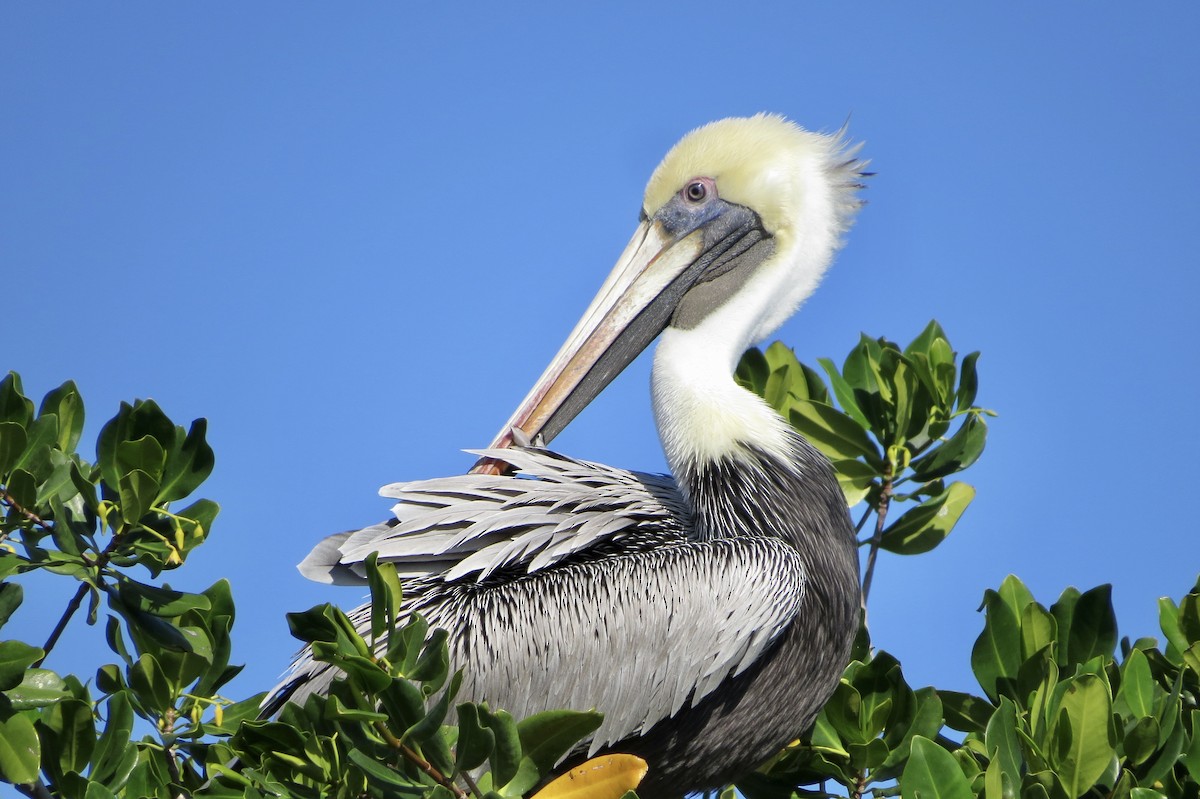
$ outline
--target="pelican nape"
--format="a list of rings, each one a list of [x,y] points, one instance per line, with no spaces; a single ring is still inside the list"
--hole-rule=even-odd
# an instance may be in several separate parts
[[[836,685],[856,632],[860,608],[857,549],[843,496],[829,462],[760,399],[738,386],[731,376],[742,350],[770,335],[815,288],[854,216],[863,164],[841,136],[810,133],[776,115],[718,121],[691,132],[672,149],[650,178],[635,235],[569,339],[471,474],[388,486],[380,494],[397,500],[394,520],[323,540],[299,567],[306,577],[323,582],[363,584],[363,562],[372,551],[395,563],[406,585],[405,608],[448,630],[452,664],[465,669],[462,697],[507,709],[518,718],[550,708],[598,709],[606,715],[586,754],[617,750],[642,756],[651,768],[638,793],[648,799],[717,786],[757,766],[808,727]],[[577,461],[528,444],[549,441],[655,338],[660,337],[652,372],[653,410],[674,479]],[[276,698],[298,700],[329,685],[331,668],[302,656]],[[368,624],[369,606],[353,613],[355,623]],[[531,480],[503,474],[514,467]]]

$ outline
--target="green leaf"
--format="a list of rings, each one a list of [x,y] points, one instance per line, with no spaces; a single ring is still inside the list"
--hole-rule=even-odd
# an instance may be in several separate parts
[[[1027,660],[1046,647],[1055,643],[1057,639],[1056,632],[1056,623],[1054,617],[1039,604],[1035,602],[1026,605],[1021,612],[1020,618],[1021,636],[1021,657]]]
[[[1139,719],[1127,728],[1124,734],[1122,742],[1123,753],[1131,766],[1137,766],[1145,762],[1158,747],[1160,730],[1157,719],[1147,716]]]
[[[1172,662],[1181,663],[1181,653],[1188,648],[1188,643],[1179,624],[1179,609],[1172,600],[1166,597],[1161,597],[1158,601],[1160,627],[1167,641],[1166,655]]]
[[[789,414],[790,423],[811,443],[832,460],[852,459],[862,457],[875,467],[883,466],[878,449],[861,426],[850,417],[829,405],[811,400],[797,400]]]
[[[54,450],[58,436],[58,420],[52,413],[40,417],[29,424],[26,429],[27,440],[25,448],[13,465],[12,469],[22,469],[29,472],[39,484],[49,474],[51,454]]]
[[[0,641],[0,691],[8,691],[21,683],[25,670],[45,656],[44,650],[37,648],[16,640]]]
[[[462,678],[461,670],[452,677],[448,689],[442,692],[437,701],[428,709],[423,718],[419,720],[408,728],[400,738],[405,741],[415,741],[420,744],[424,745],[439,732],[449,710],[450,703],[458,692]]]
[[[117,486],[122,474],[128,471],[128,467],[122,468],[119,454],[121,445],[128,442],[137,442],[148,436],[156,441],[163,453],[170,451],[176,446],[177,437],[182,435],[182,429],[175,426],[153,400],[138,400],[132,405],[123,402],[116,416],[103,426],[97,441],[97,459],[104,482],[111,486]],[[162,477],[161,466],[154,476],[156,482]],[[133,457],[131,450],[127,456]]]
[[[1003,774],[1012,785],[1020,785],[1023,761],[1019,737],[1017,733],[1018,721],[1018,708],[1008,697],[1001,697],[999,707],[988,723],[985,736],[985,741],[989,757],[998,762]]]
[[[981,686],[992,700],[996,701],[1001,694],[1006,692],[1011,679],[1017,676],[1021,664],[1020,651],[1020,633],[1017,619],[1010,608],[996,592],[989,590],[985,592],[983,606],[986,612],[984,628],[972,649],[971,660],[973,670]]]
[[[358,749],[350,748],[347,753],[350,760],[361,769],[366,777],[371,781],[385,787],[390,792],[396,792],[406,795],[422,795],[426,789],[395,771],[380,763]]]
[[[737,382],[749,391],[762,396],[771,370],[763,352],[756,347],[751,347],[743,353],[736,368],[734,377]]]
[[[963,358],[959,368],[960,373],[959,384],[955,398],[955,404],[956,410],[964,410],[974,405],[978,389],[977,364],[980,352],[972,352]]]
[[[860,460],[848,459],[837,461],[833,463],[839,485],[846,497],[847,507],[851,507],[855,505],[866,497],[874,480],[880,477],[879,471]]]
[[[1116,699],[1117,706],[1126,708],[1135,719],[1153,716],[1156,688],[1147,658],[1140,649],[1133,649],[1123,664],[1121,682]]]
[[[107,783],[113,779],[125,757],[126,750],[131,749],[130,739],[134,722],[134,716],[128,690],[123,690],[110,696],[106,703],[106,723],[92,754],[92,778]]]
[[[33,416],[33,403],[24,396],[20,378],[17,373],[10,371],[0,382],[0,421],[10,421],[15,422],[24,427],[28,425]]]
[[[347,707],[338,696],[333,695],[325,705],[324,718],[331,720],[372,723],[378,721],[387,721],[387,714],[364,709]]]
[[[948,485],[945,492],[910,509],[884,530],[880,545],[885,550],[904,555],[920,554],[932,550],[948,536],[975,495],[973,487],[960,481]]]
[[[96,732],[90,703],[71,698],[52,705],[43,713],[41,725],[46,737],[46,751],[55,758],[58,771],[63,774],[82,773],[88,764],[96,743]]]
[[[953,756],[932,741],[922,736],[917,736],[913,739],[910,757],[900,780],[902,799],[975,799],[969,782]]]
[[[174,693],[156,658],[149,654],[142,654],[129,670],[129,684],[137,700],[156,715],[161,715],[171,708],[175,699]]]
[[[38,779],[41,759],[41,748],[39,739],[33,723],[27,715],[19,713],[0,720],[0,781],[18,784],[34,783]]]
[[[502,709],[493,713],[483,706],[479,707],[482,722],[494,733],[495,745],[490,760],[494,785],[506,785],[515,777],[521,762],[522,750],[518,728],[511,715]]]
[[[864,429],[871,429],[871,424],[858,406],[853,387],[844,379],[832,361],[826,358],[819,358],[818,362],[825,372],[835,395],[842,410]]]
[[[1190,714],[1192,735],[1189,746],[1183,754],[1181,760],[1193,780],[1200,784],[1200,709],[1193,709]]]
[[[525,756],[533,760],[542,774],[547,774],[559,760],[569,752],[578,743],[599,728],[603,721],[603,714],[593,711],[583,712],[561,710],[538,713],[523,720],[517,725],[520,740]]]
[[[947,338],[943,328],[936,320],[931,320],[904,350],[906,355],[911,355],[915,353],[927,353],[936,340],[940,340],[945,343]]]
[[[23,601],[23,588],[19,583],[7,582],[0,582],[0,629],[4,626]]]
[[[372,642],[380,640],[395,627],[396,622],[399,617],[402,598],[402,591],[394,563],[389,562],[377,563],[377,553],[372,553],[368,558],[366,564],[372,606],[371,619]]]
[[[190,494],[204,482],[211,473],[215,463],[214,453],[206,441],[207,420],[198,419],[193,421],[186,436],[178,448],[172,448],[167,451],[167,459],[160,489],[159,501],[168,502],[184,498]]]
[[[11,421],[0,421],[0,480],[11,471],[26,448],[27,438],[26,431],[21,424]]]
[[[480,722],[478,706],[472,703],[465,703],[457,705],[457,714],[459,734],[456,749],[456,769],[460,771],[471,771],[485,763],[491,754],[495,740],[494,733]]]
[[[1071,612],[1065,665],[1081,664],[1098,655],[1111,656],[1117,644],[1117,624],[1111,601],[1111,585],[1101,585],[1080,595]]]
[[[989,701],[970,694],[939,689],[937,693],[941,701],[947,726],[961,732],[972,733],[983,733],[995,708]]]
[[[1097,675],[1085,674],[1065,682],[1066,688],[1062,696],[1056,722],[1051,732],[1050,759],[1069,797],[1078,797],[1091,788],[1105,772],[1115,753],[1115,741],[1111,721],[1111,704],[1107,685]]]
[[[95,781],[89,781],[84,795],[84,799],[117,799],[117,795],[115,794],[104,785]]]
[[[23,509],[28,510],[36,510],[37,482],[33,475],[23,469],[18,468],[11,471],[8,476],[8,480],[5,488],[9,498]],[[30,528],[34,527],[22,518],[21,522]],[[10,511],[11,515],[15,511]]]
[[[84,424],[84,408],[82,399],[74,382],[69,380],[45,395],[39,410],[39,415],[54,414],[58,420],[58,435],[57,446],[62,452],[69,453],[74,451],[81,436]]]
[[[120,476],[118,481],[119,495],[121,506],[121,515],[127,524],[132,525],[142,519],[151,508],[158,491],[158,482],[149,474],[139,469],[135,469]]]
[[[194,594],[174,590],[165,585],[161,587],[145,584],[126,578],[119,582],[119,598],[126,607],[161,618],[172,618],[180,616],[191,610],[206,611],[210,609],[210,603],[207,597],[201,594]]]
[[[988,429],[985,420],[980,416],[972,413],[952,436],[920,457],[912,461],[911,466],[919,480],[923,482],[944,477],[966,469],[977,461],[985,448]]]
[[[38,668],[29,668],[23,674],[19,685],[5,693],[13,710],[22,710],[43,707],[57,703],[72,696],[62,678],[52,671]]]

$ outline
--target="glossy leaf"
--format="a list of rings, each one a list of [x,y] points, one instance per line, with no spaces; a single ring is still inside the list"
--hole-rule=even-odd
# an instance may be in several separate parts
[[[9,473],[15,465],[25,450],[27,441],[26,431],[22,425],[16,422],[8,421],[0,421],[0,478]]]
[[[510,782],[516,775],[521,762],[522,748],[518,728],[511,715],[503,710],[492,712],[480,707],[481,721],[494,733],[495,745],[490,759],[493,778],[496,785],[504,785]]]
[[[190,610],[208,611],[211,606],[207,596],[172,590],[166,586],[161,587],[149,585],[126,579],[119,583],[119,596],[122,603],[127,607],[159,617],[168,618],[180,616]]]
[[[1016,677],[1021,664],[1020,653],[1020,633],[1017,618],[996,592],[990,590],[985,593],[983,605],[986,611],[984,629],[976,641],[971,654],[972,667],[979,682],[991,699],[996,700],[1009,681]]]
[[[23,673],[20,684],[5,693],[13,710],[23,710],[48,706],[70,698],[72,695],[63,679],[53,671],[39,668],[29,668]]]
[[[207,421],[203,419],[198,419],[192,422],[186,436],[175,435],[175,445],[166,451],[167,456],[158,499],[164,503],[185,498],[203,483],[211,473],[215,463],[214,453],[206,441]]]
[[[881,548],[902,555],[920,554],[932,550],[948,536],[975,495],[974,488],[962,482],[956,482],[948,485],[945,492],[910,509],[884,530],[880,544]]]
[[[869,492],[872,485],[880,476],[876,469],[860,460],[852,459],[844,459],[833,463],[839,485],[846,497],[847,506],[852,507],[865,498]]]
[[[938,695],[941,700],[947,726],[962,732],[983,733],[990,718],[995,709],[993,705],[986,700],[966,693],[944,690],[939,690]]]
[[[121,504],[121,514],[127,524],[135,524],[148,513],[158,492],[159,485],[157,480],[149,474],[139,469],[134,469],[118,477],[119,496]]]
[[[10,690],[21,683],[25,670],[44,656],[43,650],[16,640],[0,641],[0,691]]]
[[[847,416],[831,406],[810,400],[799,400],[793,407],[789,416],[791,424],[816,447],[832,460],[838,460],[861,457],[866,458],[868,463],[877,464],[881,463],[878,449],[860,426]]]
[[[919,736],[913,738],[910,756],[900,781],[903,799],[975,799],[969,782],[953,756],[929,739]]]
[[[33,417],[33,403],[24,396],[23,389],[19,375],[11,370],[0,382],[0,421],[12,421],[23,427],[27,426]]]
[[[1024,607],[1020,614],[1021,644],[1021,657],[1027,660],[1045,648],[1055,644],[1057,637],[1056,623],[1054,617],[1039,604],[1031,602]]]
[[[985,449],[988,429],[984,419],[979,415],[971,414],[952,436],[912,462],[911,466],[919,479],[925,481],[942,478],[963,470],[974,464]]]
[[[832,361],[826,358],[822,358],[817,360],[825,372],[835,396],[843,411],[855,421],[862,429],[871,429],[871,424],[858,405],[854,389],[845,379],[838,370]]]
[[[82,773],[90,761],[97,737],[93,722],[91,704],[74,698],[55,703],[43,713],[41,723],[45,746],[44,751],[56,759],[55,766],[60,773]]]
[[[41,760],[41,745],[33,723],[27,715],[19,713],[0,719],[0,781],[19,784],[34,783],[38,778]]]
[[[985,740],[988,756],[1000,765],[1001,772],[1013,786],[1021,782],[1023,759],[1018,732],[1018,708],[1008,697],[1001,697],[999,707],[990,719],[986,729]]]
[[[1111,656],[1117,643],[1117,626],[1111,600],[1111,585],[1102,585],[1081,594],[1074,595],[1064,591],[1063,597],[1051,610],[1057,619],[1060,644],[1059,662],[1065,666],[1083,663],[1098,655]],[[1064,618],[1067,626],[1064,631]]]
[[[975,401],[978,389],[977,364],[980,352],[972,352],[963,358],[960,364],[959,386],[956,392],[955,401],[956,409],[961,411],[973,406]]]
[[[47,414],[36,419],[25,428],[27,439],[25,449],[18,457],[12,467],[13,470],[20,469],[26,471],[35,478],[35,482],[40,482],[47,477],[50,470],[50,458],[58,437],[58,418],[52,414]]]
[[[1140,649],[1133,649],[1123,664],[1121,683],[1115,701],[1119,707],[1124,707],[1135,718],[1149,717],[1153,715],[1154,707],[1155,685],[1146,656]]]
[[[19,607],[23,600],[23,588],[19,583],[11,582],[0,582],[0,629],[4,626],[12,615]]]
[[[426,789],[383,764],[378,762],[365,753],[353,748],[348,751],[348,758],[362,770],[369,780],[382,786],[390,793],[416,796],[425,793]]]
[[[39,409],[39,415],[52,414],[57,417],[58,437],[56,444],[63,452],[73,452],[81,436],[84,424],[84,409],[82,399],[74,382],[69,380],[60,386],[46,394]]]
[[[107,716],[103,730],[98,739],[92,754],[92,777],[107,784],[115,777],[129,745],[134,723],[134,715],[128,691],[122,691],[110,696],[106,704]]]
[[[478,707],[470,702],[457,705],[458,738],[455,750],[455,762],[456,770],[469,771],[477,768],[486,762],[492,751],[495,741],[495,734],[480,722]]]
[[[1097,675],[1085,674],[1070,680],[1062,697],[1055,725],[1052,730],[1051,761],[1069,797],[1078,797],[1094,785],[1107,768],[1115,752],[1115,744],[1110,717],[1111,707],[1108,688]]]
[[[583,712],[560,710],[538,713],[519,722],[517,728],[524,755],[532,759],[542,773],[546,773],[578,743],[599,728],[603,720],[603,714],[593,711]]]

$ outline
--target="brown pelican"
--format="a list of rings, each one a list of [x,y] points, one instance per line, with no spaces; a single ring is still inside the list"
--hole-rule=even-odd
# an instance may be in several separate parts
[[[449,631],[452,662],[466,671],[461,696],[507,709],[518,718],[552,708],[599,709],[605,716],[587,754],[614,750],[641,755],[651,768],[638,792],[647,799],[716,786],[753,768],[807,728],[836,685],[857,628],[860,603],[856,544],[843,497],[829,462],[760,399],[737,385],[731,376],[742,350],[772,333],[815,288],[852,219],[863,164],[841,136],[810,133],[776,115],[718,121],[691,132],[672,149],[648,181],[638,230],[576,329],[472,474],[386,486],[380,493],[397,501],[394,520],[323,540],[299,568],[314,581],[361,584],[368,554],[394,562],[406,583],[406,607]],[[577,461],[529,444],[549,441],[660,333],[651,379],[654,414],[674,479]],[[302,658],[280,695],[297,698],[328,685],[330,667]],[[366,625],[369,608],[361,608],[354,619]],[[504,474],[497,465],[518,470],[524,478]]]

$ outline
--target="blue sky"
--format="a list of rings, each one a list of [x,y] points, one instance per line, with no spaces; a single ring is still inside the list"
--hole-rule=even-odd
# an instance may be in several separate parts
[[[121,400],[152,396],[179,423],[206,416],[219,465],[202,493],[224,506],[211,538],[175,581],[193,589],[227,576],[238,600],[235,660],[250,664],[231,692],[242,696],[272,685],[294,650],[282,614],[328,600],[357,604],[358,592],[306,583],[292,567],[322,535],[384,519],[390,505],[375,494],[387,482],[461,472],[503,422],[591,297],[633,229],[646,177],[678,136],[707,120],[770,110],[817,130],[848,125],[877,173],[848,245],[815,297],[778,333],[805,361],[843,356],[862,331],[905,342],[937,317],[960,353],[982,349],[980,403],[997,410],[987,452],[969,476],[979,495],[953,535],[932,555],[880,558],[870,612],[875,642],[901,658],[911,683],[971,690],[969,651],[983,621],[975,611],[984,590],[1016,572],[1047,605],[1066,587],[1112,582],[1123,634],[1157,634],[1155,597],[1186,593],[1200,568],[1193,468],[1200,449],[1196,229],[1200,208],[1200,55],[1196,4],[901,4],[763,3],[466,5],[430,4],[263,4],[5,4],[0,13],[0,266],[7,319],[0,368],[18,370],[36,398],[69,377],[81,385],[93,437]],[[665,468],[650,415],[643,357],[554,443],[567,454],[649,471]],[[69,598],[34,585],[14,629],[40,640]],[[94,668],[98,637],[78,624],[48,665],[64,670]]]

